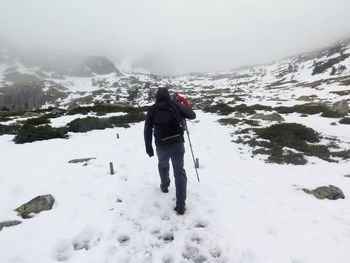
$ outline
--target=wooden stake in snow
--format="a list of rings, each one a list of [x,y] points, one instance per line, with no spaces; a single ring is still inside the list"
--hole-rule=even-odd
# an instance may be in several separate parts
[[[195,167],[195,168],[199,168],[199,158],[196,158]]]
[[[110,170],[110,174],[113,175],[114,175],[114,171],[113,164],[111,161],[109,164]]]

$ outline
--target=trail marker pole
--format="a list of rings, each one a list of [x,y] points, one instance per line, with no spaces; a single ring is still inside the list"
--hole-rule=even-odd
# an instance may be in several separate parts
[[[110,173],[111,175],[115,175],[114,174],[113,162],[111,162],[109,163]]]

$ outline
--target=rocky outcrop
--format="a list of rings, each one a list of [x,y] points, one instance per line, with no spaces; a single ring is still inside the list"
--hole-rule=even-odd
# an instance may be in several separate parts
[[[308,101],[309,102],[314,100],[315,99],[311,96],[301,96],[299,97],[295,100],[300,101]]]
[[[260,114],[256,114],[251,117],[251,119],[257,119],[269,121],[284,121],[284,118],[280,115],[276,113],[271,113],[273,114],[266,114],[268,115]]]
[[[26,203],[14,210],[18,212],[18,215],[25,219],[33,217],[32,216],[32,214],[37,214],[43,211],[50,210],[51,210],[53,205],[55,201],[54,197],[50,194],[49,195],[45,195],[39,196]]]
[[[109,60],[105,57],[101,56],[87,56],[65,55],[60,56],[52,57],[51,58],[43,61],[40,61],[38,65],[42,71],[50,72],[54,72],[56,74],[53,76],[65,76],[88,77],[92,76],[95,74],[99,75],[113,73],[119,73],[114,64]]]
[[[23,222],[15,220],[13,221],[8,221],[0,222],[0,232],[4,227],[8,227],[15,226],[22,223]]]
[[[17,72],[16,71],[14,72],[10,72],[6,74],[5,75],[5,80],[14,83],[20,83],[37,82],[41,80],[41,79],[34,75]]]
[[[35,109],[40,107],[47,103],[55,103],[59,99],[64,100],[68,95],[63,90],[65,89],[58,84],[51,82],[47,82],[41,81],[39,82],[35,82],[16,84],[6,87],[0,88],[0,107],[6,107],[12,111],[29,110]]]
[[[342,115],[347,115],[349,112],[349,105],[347,101],[348,100],[342,100],[337,102],[333,105],[332,110],[333,110]]]
[[[345,196],[341,189],[338,188],[338,187],[331,185],[327,186],[325,186],[319,187],[313,190],[303,189],[302,189],[305,193],[314,195],[315,197],[319,199],[323,199],[336,200],[340,198],[344,200]]]

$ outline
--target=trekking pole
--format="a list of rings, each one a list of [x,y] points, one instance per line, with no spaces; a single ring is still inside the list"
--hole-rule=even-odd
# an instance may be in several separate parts
[[[185,127],[188,137],[189,144],[191,149],[192,156],[195,168],[198,182],[200,182],[199,176],[198,173],[197,166],[195,160],[192,146],[191,142],[188,128],[186,120],[185,121]]]

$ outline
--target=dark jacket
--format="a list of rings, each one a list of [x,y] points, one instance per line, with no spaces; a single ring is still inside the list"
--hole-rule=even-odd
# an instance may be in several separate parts
[[[156,94],[156,103],[148,108],[144,129],[144,136],[146,151],[151,157],[153,155],[152,138],[152,133],[154,130],[155,144],[158,145],[166,145],[176,143],[184,143],[183,133],[183,129],[180,125],[181,120],[186,119],[196,119],[196,114],[191,109],[187,108],[182,104],[170,100],[169,92],[167,88],[159,88]]]

